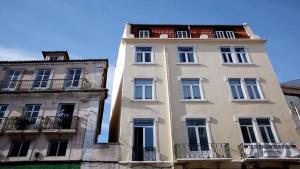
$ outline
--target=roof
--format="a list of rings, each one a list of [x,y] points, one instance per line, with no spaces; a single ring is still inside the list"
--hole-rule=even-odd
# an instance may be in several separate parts
[[[106,58],[104,59],[79,59],[63,60],[57,60],[53,61],[47,60],[24,60],[8,61],[0,61],[0,64],[11,64],[32,63],[48,63],[65,62],[83,62],[100,61],[104,61],[108,63],[108,59]]]
[[[62,54],[63,55],[65,60],[69,60],[70,59],[67,51],[42,51],[42,53],[45,59],[47,55],[48,57],[48,55],[51,56],[59,54]]]
[[[293,80],[281,83],[281,85],[289,87],[300,88],[300,79],[295,79],[297,80]]]
[[[205,27],[210,26],[208,27],[213,26],[214,28],[214,26],[218,27],[218,26],[222,27],[227,26],[242,26],[247,25],[246,23],[240,24],[201,24],[203,25],[199,24],[146,24],[132,23],[128,23],[129,25],[136,26],[201,26]]]

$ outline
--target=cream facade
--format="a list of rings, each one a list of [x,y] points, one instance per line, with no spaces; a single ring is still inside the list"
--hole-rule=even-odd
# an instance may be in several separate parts
[[[54,161],[58,164],[70,163],[78,165],[74,168],[80,168],[80,164],[84,156],[89,153],[88,149],[83,146],[89,142],[96,143],[98,135],[100,131],[104,102],[106,98],[106,80],[108,63],[108,59],[92,59],[70,60],[67,52],[61,51],[49,51],[43,52],[44,60],[26,61],[0,61],[0,74],[1,84],[0,89],[1,125],[0,148],[0,157],[1,163],[9,165],[14,164],[18,164],[12,162],[24,162],[34,165],[38,163],[49,162]],[[93,125],[91,130],[89,125]]]
[[[113,86],[110,131],[110,141],[120,143],[120,155],[119,168],[135,167],[140,168],[239,168],[297,168],[297,162],[300,156],[296,147],[299,147],[300,139],[286,114],[289,110],[269,59],[264,48],[265,40],[254,34],[247,24],[236,25],[150,25],[126,24],[120,46]]]

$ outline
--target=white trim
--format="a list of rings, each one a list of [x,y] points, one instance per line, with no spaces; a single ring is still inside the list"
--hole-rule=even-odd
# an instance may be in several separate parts
[[[181,45],[177,44],[176,47],[176,51],[177,57],[176,64],[199,64],[198,61],[197,49],[195,45],[191,45],[185,44]],[[188,47],[192,48],[193,51],[191,52],[179,52],[179,48],[181,47],[185,47],[189,48]],[[180,62],[180,56],[179,54],[181,53],[185,53],[185,58],[186,62]],[[188,61],[188,57],[187,53],[193,53],[193,58],[194,62],[190,62]]]
[[[154,46],[155,45],[149,44],[147,45],[135,45],[134,48],[134,63],[132,64],[155,64],[154,57],[155,59]],[[150,54],[151,60],[151,62],[145,62],[145,53],[150,53],[148,52],[139,52],[142,53],[142,60],[141,62],[137,62],[137,52],[136,48],[140,48],[138,47],[147,47],[151,48]]]
[[[180,97],[181,99],[179,100],[184,101],[206,101],[206,99],[204,97],[203,81],[203,78],[198,78],[200,77],[196,78],[184,77],[180,77],[179,76],[180,80],[181,97]],[[200,93],[200,99],[195,99],[193,94],[192,85],[189,85],[190,90],[191,94],[191,99],[185,99],[184,97],[184,93],[183,89],[182,80],[198,80],[198,85]]]
[[[239,45],[231,44],[227,45],[223,44],[225,45],[220,45],[218,46],[219,48],[221,58],[222,62],[222,64],[227,65],[237,65],[241,66],[246,65],[251,66],[249,65],[254,65],[250,56],[247,45]],[[241,64],[238,60],[237,55],[238,52],[235,51],[235,48],[243,48],[245,50],[245,54],[246,56],[247,62],[242,62]],[[229,48],[230,50],[230,53],[232,58],[233,62],[224,62],[223,56],[223,52],[221,52],[221,48]],[[225,52],[228,54],[229,52]]]
[[[132,100],[135,101],[155,101],[156,99],[155,90],[156,92],[155,87],[155,83],[156,83],[154,79],[152,78],[134,78],[133,83],[133,95]],[[150,85],[141,84],[143,85],[137,85],[135,84],[135,80],[142,80],[145,79],[143,80],[148,79],[152,81],[152,84]],[[148,87],[151,86],[152,88],[152,98],[150,99],[146,99],[145,96],[146,96],[145,93],[146,89],[145,88],[147,85]],[[142,88],[142,97],[141,99],[137,99],[135,96],[136,92],[135,88],[137,87],[135,86],[141,86]]]

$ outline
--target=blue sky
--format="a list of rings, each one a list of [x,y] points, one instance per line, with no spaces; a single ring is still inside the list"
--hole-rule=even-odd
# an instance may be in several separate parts
[[[281,82],[300,78],[300,57],[298,50],[300,46],[299,40],[300,36],[299,30],[300,24],[300,0],[250,0],[169,0],[121,0],[119,1],[111,0],[21,0],[17,1],[7,0],[0,0],[0,60],[37,59],[42,59],[41,50],[67,50],[72,58],[98,58],[100,57],[109,58],[110,65],[108,86],[112,85],[112,73],[114,69],[119,44],[125,22],[137,23],[192,24],[240,24],[246,22],[251,26],[255,33],[268,40],[266,44],[266,48],[276,73],[279,81]],[[107,134],[109,111],[109,101],[105,107],[105,113],[101,141],[107,140]]]

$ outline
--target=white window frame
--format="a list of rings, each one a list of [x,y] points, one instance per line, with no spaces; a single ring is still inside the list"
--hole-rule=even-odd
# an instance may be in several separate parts
[[[263,127],[264,132],[265,131],[267,139],[268,139],[268,143],[272,143],[270,137],[268,130],[267,132],[267,127],[270,127],[272,133],[274,138],[275,143],[277,143],[276,135],[274,129],[270,118],[256,118],[256,121],[259,133],[261,138],[261,142],[265,142],[263,140],[262,134],[260,128],[261,127]],[[264,125],[258,124],[257,120],[259,119],[266,119],[268,120],[270,124],[268,125]]]
[[[196,64],[197,62],[197,57],[195,49],[195,47],[193,46],[177,46],[177,50],[178,62],[177,64]],[[190,52],[183,52],[179,51],[179,48],[181,47],[185,47],[192,48],[192,51]],[[189,62],[188,59],[188,53],[192,53],[193,55],[194,62]],[[180,59],[180,54],[183,53],[184,53],[185,57],[186,62],[185,60],[185,62],[181,62]]]
[[[155,92],[154,85],[154,79],[152,78],[134,78],[134,85],[133,92],[134,90],[133,95],[133,100],[138,101],[148,101],[155,100],[154,97],[154,90]],[[150,99],[146,99],[145,96],[145,90],[146,92],[145,87],[148,86],[152,86],[152,98]],[[135,93],[136,95],[136,86],[141,86],[142,88],[142,99],[137,99]],[[152,84],[151,85],[145,84],[135,84],[136,79],[137,80],[152,80]]]
[[[150,31],[148,30],[139,30],[139,38],[149,38],[150,36]]]
[[[154,56],[153,47],[151,46],[135,46],[135,54],[134,63],[137,64],[153,64],[154,62]],[[141,52],[137,51],[136,49],[140,47],[147,47],[151,48],[151,51],[149,52],[143,52],[145,51]],[[151,62],[146,62],[145,59],[145,53],[150,53],[150,56]],[[142,55],[142,60],[141,62],[137,62],[137,53],[141,53]]]
[[[48,141],[48,147],[46,156],[49,157],[65,157],[67,154],[68,150],[69,140],[65,139],[66,140],[59,139],[61,140],[56,139],[52,139]],[[47,155],[49,154],[50,147],[50,144],[52,144],[52,142],[56,142],[54,141],[59,142],[58,145],[57,149],[56,150],[56,155],[55,156],[51,156]],[[60,147],[61,142],[67,142],[67,144],[66,151],[64,156],[59,156],[57,155]]]
[[[73,89],[80,88],[82,84],[81,83],[82,81],[81,80],[83,76],[83,69],[81,68],[70,68],[68,69],[67,69],[64,81],[64,85],[63,83],[65,89]],[[78,86],[73,86],[74,80],[75,82],[74,78],[76,73],[72,75],[72,79],[67,79],[68,75],[70,70],[81,70],[79,79]],[[71,81],[71,86],[68,86],[70,87],[65,86],[67,81]]]
[[[223,46],[219,46],[220,50],[220,54],[222,61],[223,64],[226,65],[252,65],[252,62],[250,58],[249,53],[246,46],[225,46],[221,45]],[[226,55],[227,56],[228,54],[229,53],[231,54],[232,62],[224,62],[223,55],[221,54],[225,53]],[[242,59],[241,57],[242,61],[241,63],[240,61],[239,63],[237,54],[243,54],[243,53],[245,54],[247,61],[246,63],[243,57]],[[221,49],[222,48],[229,48],[230,50],[230,52],[222,52]],[[245,52],[236,52],[235,49],[238,48],[243,48]],[[226,56],[227,60],[228,60],[228,56],[227,58]]]
[[[181,30],[177,30],[179,31],[176,31],[177,37],[178,38],[189,38],[188,31]]]
[[[27,159],[27,157],[28,157],[31,150],[32,142],[31,140],[25,140],[27,139],[23,140],[23,139],[21,140],[12,140],[11,143],[7,156],[9,158],[25,159]],[[13,147],[13,143],[15,142],[18,141],[22,142],[18,152],[18,155],[16,156],[11,156],[11,151]],[[29,147],[27,151],[27,154],[24,156],[20,156],[20,153],[23,146],[24,142],[29,142]]]
[[[215,34],[216,38],[221,39],[225,39],[226,38],[224,32],[225,31],[215,31]]]
[[[181,94],[182,92],[181,97],[181,101],[205,101],[203,92],[202,79],[203,78],[181,78],[180,80]],[[190,83],[189,85],[187,84],[183,85],[182,82],[184,80],[196,80],[198,81],[198,85],[200,93],[200,99],[196,99],[195,100],[194,95],[192,87],[196,85],[194,84],[191,85]],[[190,88],[191,96],[192,99],[185,99],[184,97],[184,93],[183,86],[188,86]]]
[[[244,87],[242,79],[240,78],[228,78],[228,82],[229,90],[231,94],[231,99],[234,100],[246,100],[247,98],[247,96],[246,96]],[[243,95],[244,98],[241,98],[240,94],[237,89],[237,87],[235,84],[234,87],[236,92],[238,96],[238,98],[236,99],[234,98],[233,93],[231,89],[230,79],[231,81],[231,79],[234,80],[238,80],[240,81],[240,85]]]
[[[244,86],[245,84],[245,88],[247,92],[246,91],[247,99],[250,100],[264,100],[264,99],[261,88],[260,87],[260,83],[259,85],[258,79],[254,78],[244,78],[243,81]],[[260,98],[257,98],[256,93],[254,91],[253,85],[247,85],[245,81],[246,80],[248,79],[255,80],[256,84],[255,84],[259,94]],[[248,86],[251,86],[251,89],[255,97],[256,98],[251,99],[250,96],[248,89]]]
[[[225,31],[225,32],[227,39],[235,39],[235,36],[234,31]]]
[[[37,124],[39,121],[38,116],[39,118],[40,111],[41,113],[42,104],[25,104],[25,108],[23,112],[22,111],[22,116],[26,117],[25,114],[26,113],[30,113],[29,119],[27,120],[31,121],[32,118],[36,118],[35,123],[33,124]],[[34,111],[34,110],[36,106],[40,106],[39,107],[38,113],[36,117],[34,117],[31,115],[35,112],[36,112],[38,111]],[[27,106],[33,106],[32,110],[31,111],[27,111]]]
[[[11,70],[7,70],[4,77],[3,81],[7,82],[5,83],[9,83],[9,84],[7,88],[3,88],[2,86],[4,83],[0,86],[1,87],[0,89],[2,90],[11,91],[15,90],[18,86],[20,82],[18,81],[21,79],[23,71],[22,73],[22,70],[18,69],[9,69]],[[9,71],[13,71],[14,72],[12,77],[8,80],[6,80],[6,78],[8,74]],[[15,83],[16,83],[14,88],[12,88],[10,87],[12,83],[12,82],[16,81]],[[15,76],[16,71],[20,71],[20,75],[19,76]],[[16,80],[12,80],[13,78],[14,77],[18,77],[18,79]]]
[[[244,118],[240,118],[238,119],[239,129],[240,130],[243,143],[245,143],[245,142],[242,132],[241,128],[242,126],[247,128],[247,133],[251,143],[258,143],[259,141],[257,130],[257,129],[252,118],[250,117],[246,118],[248,117],[242,117]],[[251,124],[253,125],[241,125],[239,121],[239,119],[249,119],[251,120]],[[253,142],[253,141],[250,134],[249,129],[250,131],[249,127],[252,127],[254,134],[254,136],[256,140],[256,142]]]
[[[53,72],[53,70],[49,69],[37,69],[35,73],[34,81],[32,87],[34,89],[46,89],[50,87],[50,85],[49,87],[52,78]],[[45,71],[48,71],[46,70],[50,70],[50,74],[48,79],[47,82],[47,86],[45,87],[40,87],[41,83],[45,80],[38,80],[36,79],[38,75],[39,71],[44,71],[43,75],[42,77],[44,78]],[[35,87],[33,86],[36,81],[39,81],[39,87]]]

